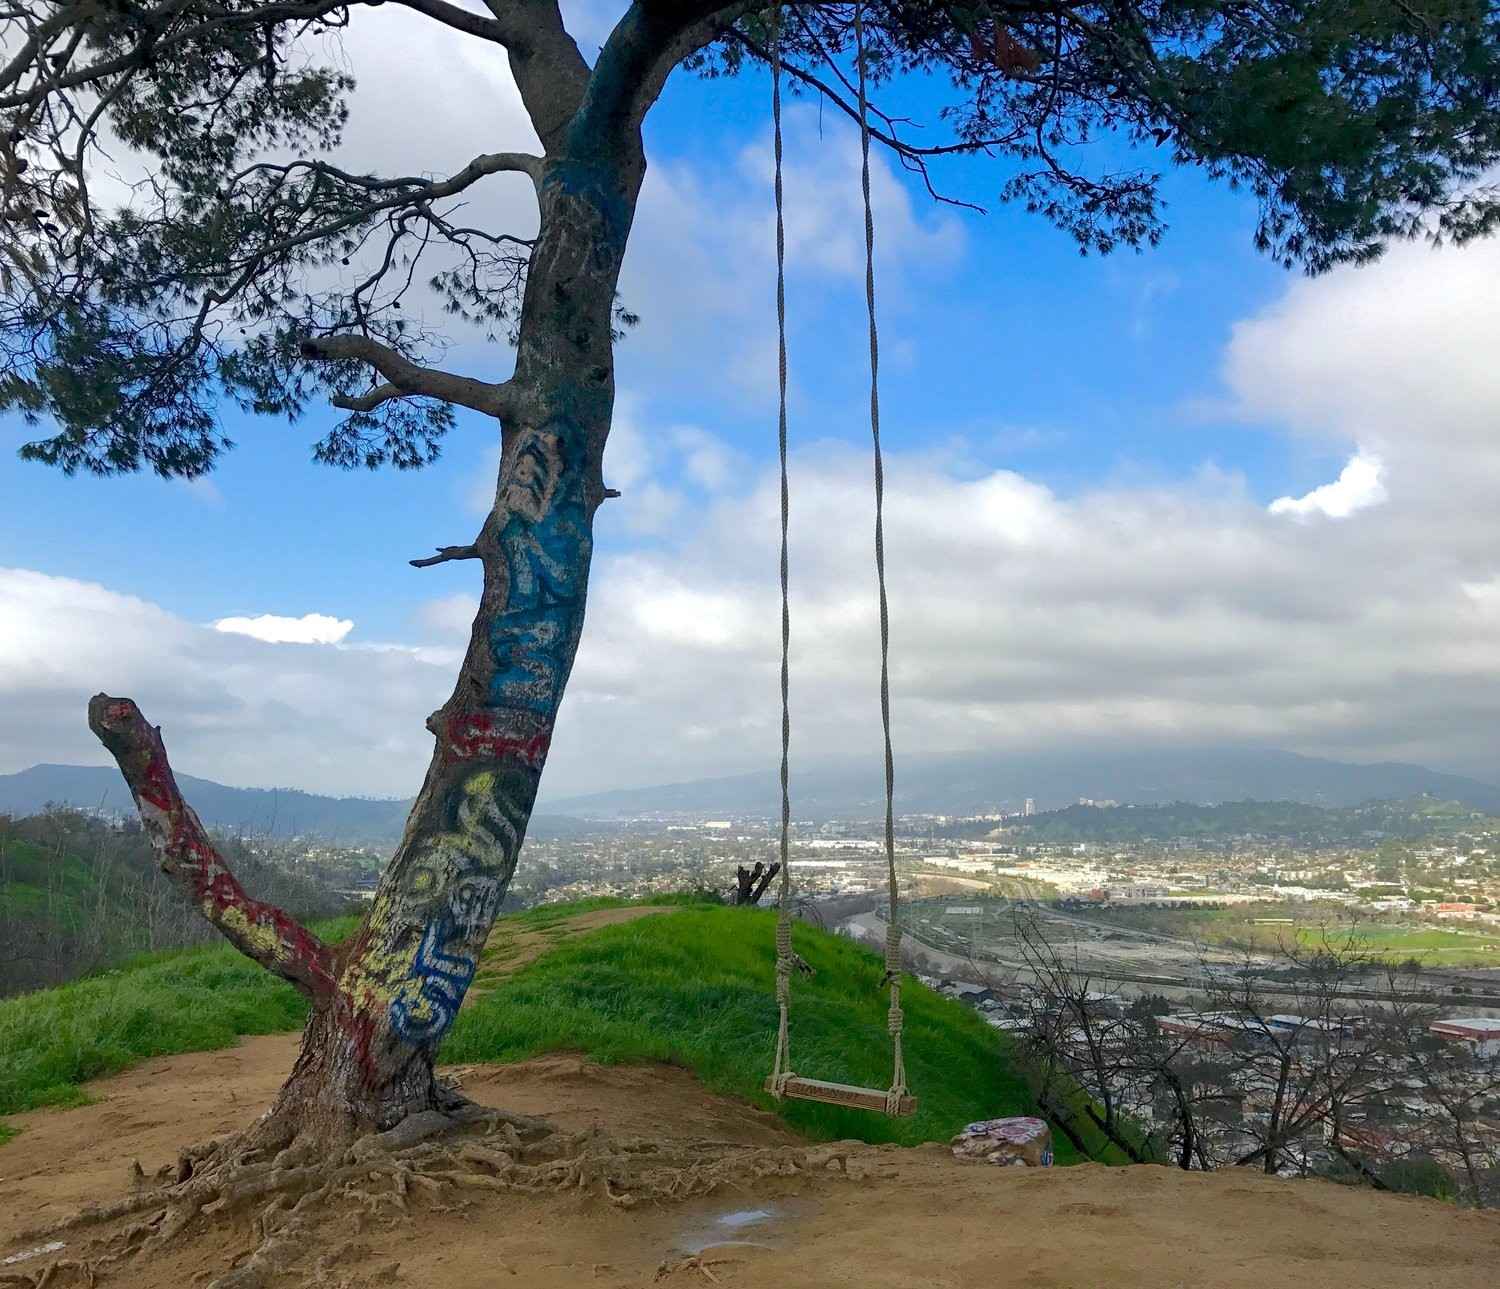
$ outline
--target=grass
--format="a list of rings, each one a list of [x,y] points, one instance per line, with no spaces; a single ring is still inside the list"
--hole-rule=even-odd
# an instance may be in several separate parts
[[[560,1050],[579,1051],[601,1062],[668,1062],[689,1069],[710,1089],[780,1109],[789,1123],[807,1136],[915,1143],[949,1138],[970,1120],[1033,1112],[1028,1091],[1008,1059],[1008,1041],[973,1012],[909,980],[903,991],[908,1082],[919,1096],[919,1112],[904,1120],[810,1102],[775,1103],[760,1087],[771,1063],[777,1019],[773,990],[773,912],[700,906],[605,928],[562,942],[464,1010],[441,1051],[447,1062],[508,1062]],[[817,972],[793,981],[792,1044],[794,1067],[802,1075],[883,1088],[890,1080],[890,1050],[880,958],[852,942],[797,924],[795,947]],[[1075,1162],[1077,1153],[1059,1136],[1058,1162]]]
[[[306,1017],[306,1001],[291,987],[226,945],[141,955],[118,967],[61,987],[0,1000],[0,1115],[49,1106],[77,1105],[86,1101],[83,1082],[120,1071],[149,1057],[218,1049],[232,1045],[239,1036],[296,1029]],[[334,942],[354,930],[354,918],[317,924],[316,931]]]
[[[1330,922],[1326,928],[1320,925],[1300,925],[1295,928],[1299,943],[1305,947],[1316,947],[1326,937],[1332,944],[1341,945],[1351,935],[1356,947],[1366,953],[1394,962],[1414,959],[1426,966],[1500,966],[1500,938],[1492,934],[1453,931],[1439,928],[1368,923]],[[1262,948],[1275,949],[1277,942],[1275,935],[1253,934],[1276,931],[1274,927],[1252,927],[1244,938]]]
[[[660,896],[636,903],[682,905],[680,909],[568,938],[560,925],[576,914],[633,903],[605,898],[541,907],[501,919],[485,957],[491,969],[504,958],[516,932],[539,931],[555,940],[548,952],[466,1006],[439,1055],[444,1062],[507,1062],[559,1050],[580,1051],[601,1062],[669,1062],[692,1070],[708,1088],[780,1110],[791,1125],[812,1138],[915,1142],[946,1139],[970,1120],[1033,1112],[1027,1089],[1009,1060],[1009,1041],[970,1010],[909,980],[903,990],[908,1081],[921,1100],[917,1114],[905,1120],[802,1101],[777,1106],[760,1087],[771,1061],[777,1015],[773,992],[773,912],[707,906],[699,896]],[[152,1057],[227,1047],[240,1036],[296,1029],[306,1017],[306,1002],[290,987],[226,946],[143,955],[116,969],[58,988],[0,1001],[0,1114],[85,1102],[84,1083]],[[817,972],[793,981],[792,1052],[798,1073],[881,1088],[889,1082],[890,1054],[882,964],[873,952],[799,923],[794,935],[797,950]],[[317,926],[324,939],[338,940],[354,930],[353,918]],[[1059,1163],[1077,1162],[1077,1153],[1060,1134],[1054,1142]],[[0,1144],[14,1132],[0,1122]]]
[[[1394,962],[1414,958],[1426,966],[1500,966],[1500,936],[1489,930],[1461,930],[1427,925],[1351,920],[1342,909],[1271,903],[1213,909],[1132,910],[1124,909],[1094,911],[1088,916],[1092,919],[1184,938],[1198,938],[1215,945],[1252,947],[1270,952],[1293,932],[1303,947],[1314,947],[1326,936],[1333,944],[1341,944],[1350,934],[1365,952]],[[1283,916],[1295,918],[1294,926],[1255,925],[1254,917]]]

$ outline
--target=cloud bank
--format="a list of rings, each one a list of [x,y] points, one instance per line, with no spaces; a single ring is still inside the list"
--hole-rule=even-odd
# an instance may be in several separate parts
[[[1224,357],[1226,383],[1244,412],[1353,453],[1337,480],[1267,506],[1238,477],[1210,470],[1180,486],[1112,486],[1065,496],[1015,471],[973,469],[952,456],[895,454],[888,464],[888,532],[897,752],[1143,741],[1241,740],[1363,760],[1404,758],[1500,780],[1493,730],[1500,715],[1500,459],[1491,344],[1500,339],[1500,303],[1464,284],[1500,273],[1500,247],[1457,253],[1402,247],[1384,264],[1290,287],[1282,301],[1237,328]],[[38,759],[100,760],[83,727],[83,700],[98,688],[132,694],[164,726],[182,768],[232,782],[399,794],[417,784],[431,744],[420,722],[446,696],[474,600],[462,589],[434,599],[421,616],[437,647],[350,645],[343,620],[262,616],[261,638],[204,627],[96,585],[13,569],[0,576],[0,702],[7,714],[0,755],[11,769]],[[705,430],[643,431],[641,406],[627,398],[611,470],[633,486],[603,511],[588,625],[554,745],[550,795],[732,772],[773,763],[777,734],[776,480],[768,465],[751,469]],[[877,661],[868,462],[864,453],[832,442],[796,454],[792,506],[794,757],[808,760],[875,746]],[[617,546],[652,508],[651,485],[678,496],[677,522],[649,545]],[[1361,331],[1361,348],[1328,324],[1327,291]],[[690,464],[664,483],[664,443]],[[1443,355],[1440,363],[1393,361],[1409,352]],[[1446,338],[1439,347],[1427,333],[1440,315]],[[1305,414],[1303,398],[1326,410],[1320,421]]]

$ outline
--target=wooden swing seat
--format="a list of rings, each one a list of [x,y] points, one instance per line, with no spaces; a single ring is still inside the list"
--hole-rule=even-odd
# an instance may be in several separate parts
[[[885,1113],[887,1109],[887,1092],[835,1082],[798,1077],[792,1077],[785,1082],[781,1095],[787,1098],[813,1101]],[[911,1115],[917,1107],[917,1098],[909,1094],[902,1094],[896,1114],[902,1117]],[[776,1094],[775,1078],[767,1077],[764,1082],[765,1091]]]

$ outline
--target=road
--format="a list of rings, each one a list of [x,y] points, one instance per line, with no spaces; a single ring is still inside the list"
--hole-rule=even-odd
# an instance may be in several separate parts
[[[1087,975],[1096,981],[1127,987],[1119,991],[1128,994],[1160,994],[1180,1003],[1205,996],[1215,983],[1203,975],[1148,971],[1132,971],[1090,961],[1083,966]],[[998,967],[1024,981],[1035,977],[1027,963],[992,954],[977,963],[967,957],[955,955],[926,943],[907,931],[902,936],[903,951],[925,956],[937,974],[973,979]],[[1445,992],[1420,997],[1454,1007],[1494,1009],[1500,1002],[1494,995]],[[874,911],[848,918],[843,927],[858,927],[862,939],[880,947],[884,942],[886,920]],[[1340,996],[1351,1001],[1388,1001],[1388,992],[1350,988]],[[1265,996],[1296,999],[1299,991],[1262,980],[1257,983],[1258,990]]]

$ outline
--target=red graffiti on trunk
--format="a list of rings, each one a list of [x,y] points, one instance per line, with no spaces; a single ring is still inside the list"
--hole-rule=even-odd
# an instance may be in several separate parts
[[[517,760],[529,768],[541,770],[550,747],[550,732],[544,730],[524,737],[500,729],[494,717],[484,713],[462,713],[450,719],[447,729],[446,746],[457,760]]]

